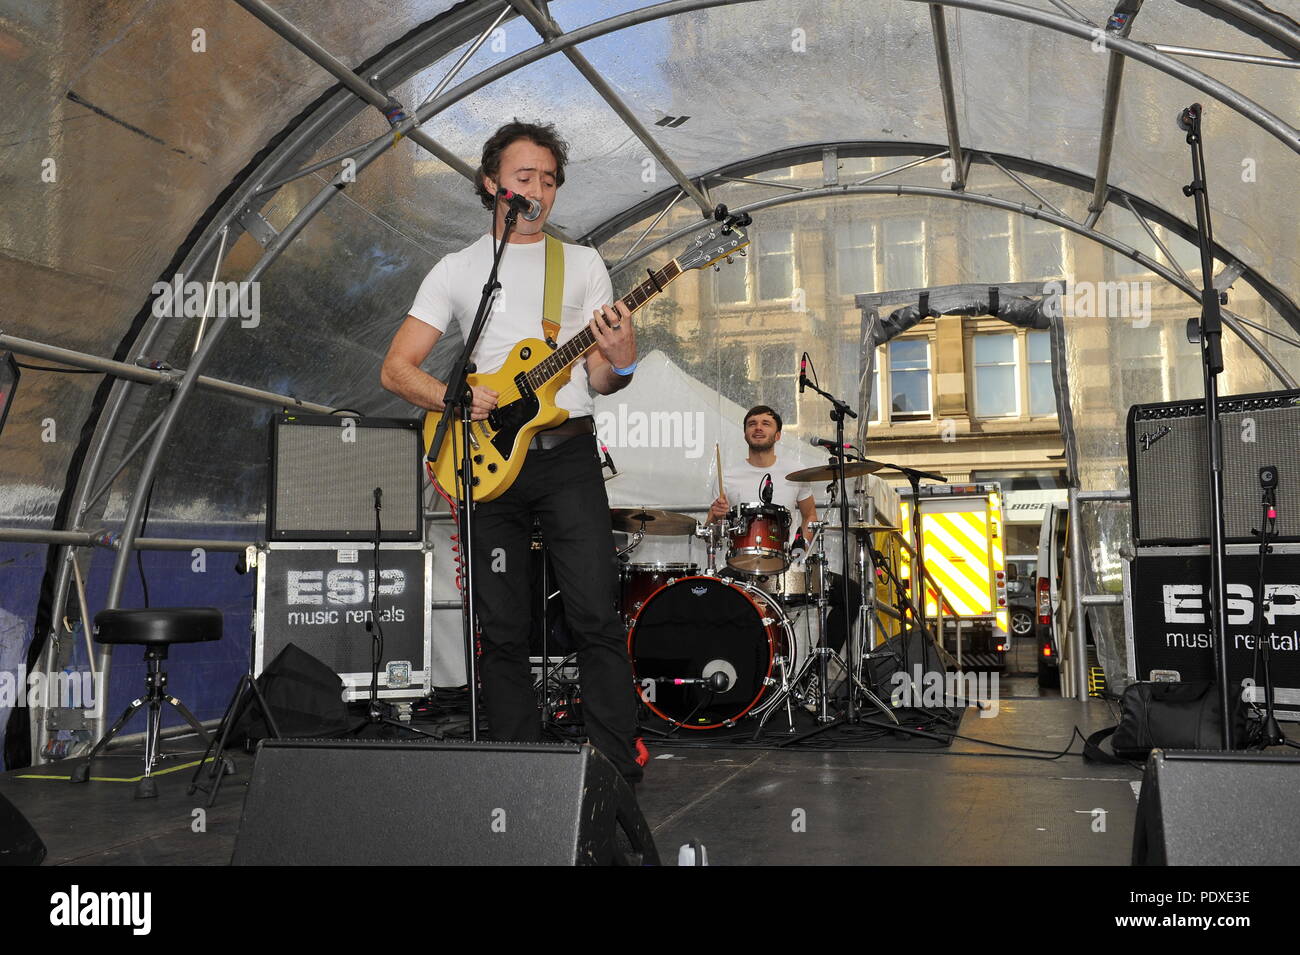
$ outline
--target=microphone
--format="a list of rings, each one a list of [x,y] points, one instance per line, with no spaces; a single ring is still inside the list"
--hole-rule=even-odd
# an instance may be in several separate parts
[[[845,442],[841,444],[831,440],[814,436],[807,439],[808,444],[814,447],[822,448],[837,452],[841,450],[849,450],[853,449],[853,444]]]
[[[611,478],[619,474],[610,455],[608,447],[601,441],[600,448],[603,455],[604,462],[602,466],[602,470],[608,468],[611,472]]]
[[[702,686],[715,692],[724,692],[731,687],[731,680],[723,670],[718,670],[706,678],[655,677],[647,678],[656,683],[665,683],[676,686]]]
[[[806,373],[807,361],[807,352],[802,354],[800,362],[799,389],[799,394],[803,394],[807,381]]]
[[[377,487],[373,489],[374,506],[377,510],[382,508],[382,487]]]
[[[541,216],[541,204],[537,200],[529,199],[504,187],[498,189],[497,196],[506,200],[510,207],[521,214],[526,221],[534,221]]]
[[[767,505],[772,503],[773,493],[773,482],[770,474],[765,474],[760,486],[760,498],[763,504]]]
[[[1201,111],[1201,104],[1195,103],[1180,111],[1177,120],[1178,127],[1185,132],[1191,132],[1193,123],[1198,119]]]

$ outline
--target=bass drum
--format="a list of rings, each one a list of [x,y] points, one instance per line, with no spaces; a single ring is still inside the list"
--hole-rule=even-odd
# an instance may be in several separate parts
[[[790,623],[775,599],[747,583],[703,576],[682,578],[654,592],[634,618],[629,635],[629,651],[639,696],[654,715],[683,729],[708,730],[732,725],[747,714],[760,715],[782,682],[779,667],[792,679],[798,667],[797,647]],[[717,691],[693,681],[707,679],[720,672],[727,676],[727,690]]]

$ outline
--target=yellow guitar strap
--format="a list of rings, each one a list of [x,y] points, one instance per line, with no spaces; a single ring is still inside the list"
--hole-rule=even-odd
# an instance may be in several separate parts
[[[562,242],[548,234],[545,238],[545,270],[542,326],[545,340],[554,348],[557,344],[557,337],[561,328],[564,286],[564,251]]]

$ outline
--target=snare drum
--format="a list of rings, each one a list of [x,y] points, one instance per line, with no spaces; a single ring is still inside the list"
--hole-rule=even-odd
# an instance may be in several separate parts
[[[791,519],[790,512],[783,506],[753,502],[735,505],[728,512],[728,521],[730,544],[727,559],[728,566],[742,574],[775,575],[784,571],[789,562],[787,547],[790,537]]]
[[[619,609],[623,616],[625,626],[629,626],[650,595],[662,587],[679,578],[696,575],[699,571],[698,565],[691,563],[650,562],[629,564],[620,567]]]
[[[800,648],[789,620],[774,599],[746,582],[694,575],[680,579],[652,593],[638,612],[630,628],[628,648],[641,701],[658,717],[683,729],[705,730],[731,725],[748,714],[758,716],[768,709],[780,688],[779,667],[784,667],[787,679],[797,673]],[[721,692],[700,684],[718,673],[725,674],[727,688]]]

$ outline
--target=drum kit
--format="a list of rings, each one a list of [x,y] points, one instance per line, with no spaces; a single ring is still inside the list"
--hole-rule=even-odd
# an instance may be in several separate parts
[[[757,719],[756,737],[772,715],[783,710],[792,733],[796,704],[815,711],[821,721],[831,721],[826,661],[837,656],[827,645],[826,623],[831,594],[825,540],[842,529],[822,521],[810,522],[813,537],[804,547],[801,533],[792,549],[792,514],[785,507],[765,502],[744,502],[732,506],[723,520],[700,523],[684,513],[644,508],[616,508],[611,511],[613,529],[631,534],[629,544],[617,553],[621,563],[618,608],[628,632],[628,647],[639,695],[648,711],[677,730],[710,730],[733,727],[743,718]],[[646,536],[699,538],[708,552],[705,569],[692,562],[631,562],[630,556]],[[861,520],[847,527],[857,543],[859,580],[870,580],[871,534],[896,530],[892,525]],[[836,466],[808,468],[788,475],[790,481],[816,482],[828,479]],[[839,673],[851,676],[860,691],[892,719],[892,712],[840,659]],[[870,646],[869,622],[875,606],[859,615],[856,637]],[[849,463],[845,477],[857,477],[881,466],[869,461]],[[875,588],[864,587],[870,600]]]

